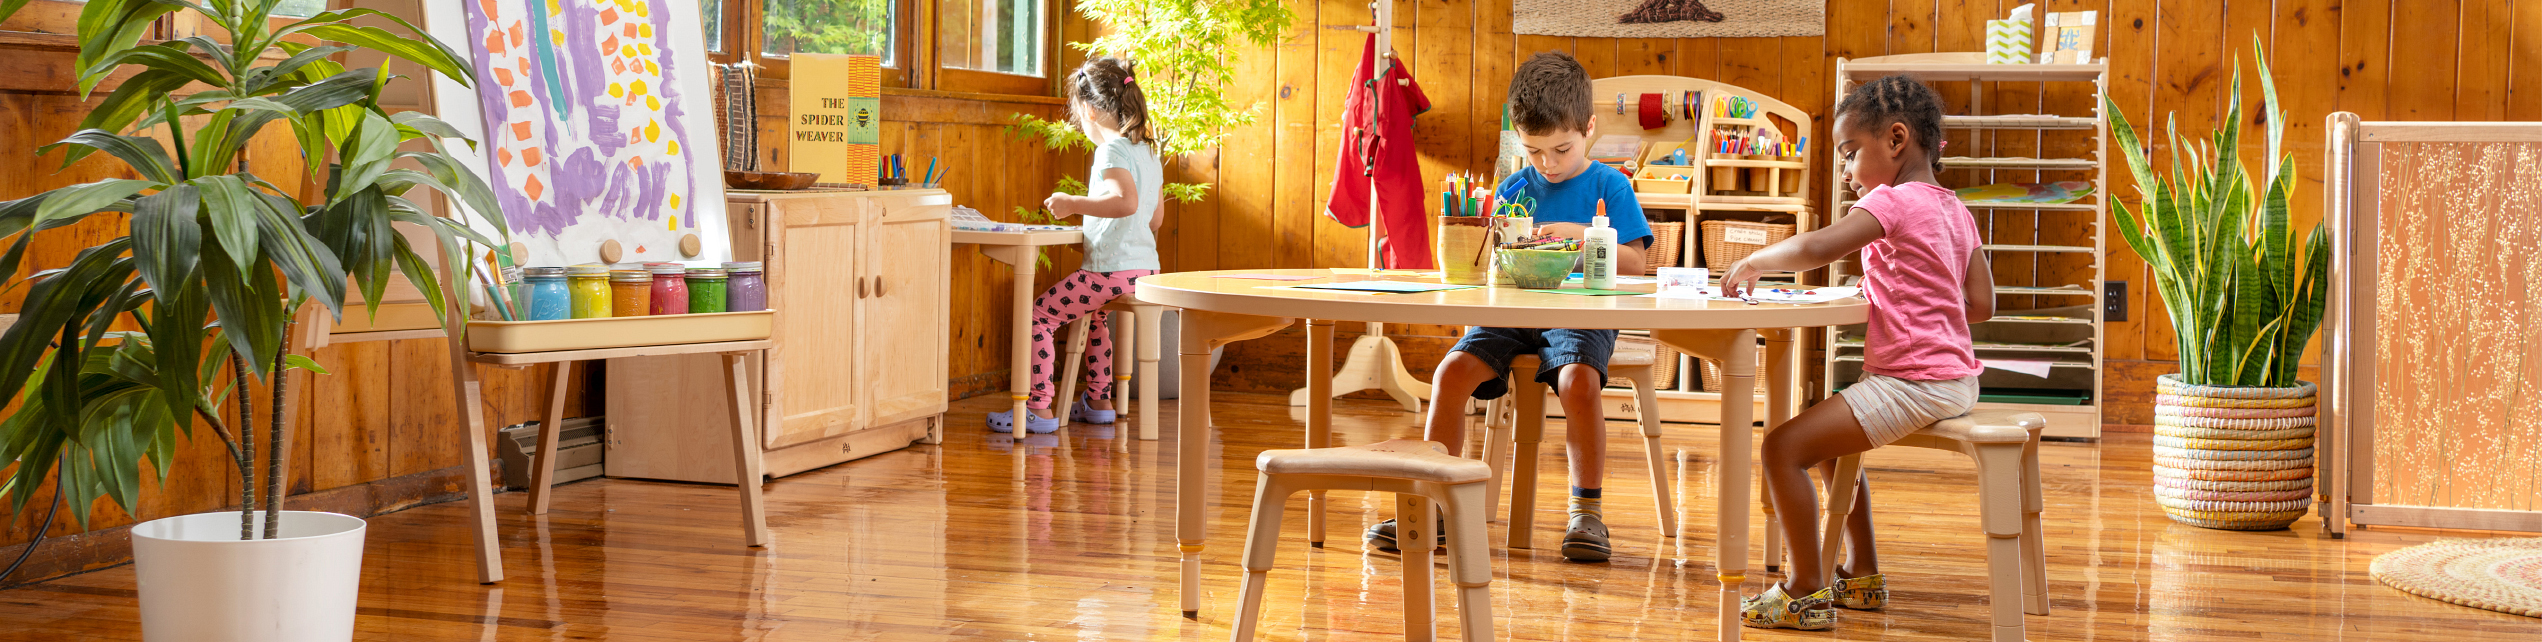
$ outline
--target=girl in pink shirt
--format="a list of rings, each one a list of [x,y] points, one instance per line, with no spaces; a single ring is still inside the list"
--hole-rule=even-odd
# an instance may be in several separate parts
[[[1786,239],[1734,264],[1724,276],[1725,294],[1736,295],[1765,271],[1789,272],[1816,269],[1859,250],[1863,255],[1864,289],[1871,302],[1863,380],[1779,426],[1765,438],[1760,457],[1767,490],[1791,546],[1786,581],[1742,602],[1743,625],[1761,628],[1828,629],[1836,624],[1836,608],[1877,609],[1885,604],[1887,593],[1874,550],[1867,482],[1861,480],[1846,530],[1854,545],[1831,587],[1815,530],[1818,507],[1807,469],[1891,443],[1938,420],[1965,415],[1977,401],[1980,366],[1974,355],[1968,325],[1993,316],[1993,291],[1990,270],[1974,220],[1952,191],[1936,184],[1941,142],[1941,99],[1933,90],[1906,76],[1890,76],[1865,85],[1837,105],[1835,127],[1844,180],[1862,199],[1834,225]]]

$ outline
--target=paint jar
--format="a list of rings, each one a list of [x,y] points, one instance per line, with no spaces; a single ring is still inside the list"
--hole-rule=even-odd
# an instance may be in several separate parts
[[[686,271],[685,279],[688,290],[688,312],[695,314],[718,313],[727,311],[727,272],[720,268],[690,268]]]
[[[571,318],[578,319],[612,317],[608,266],[600,264],[581,264],[567,267],[568,286],[571,303]]]
[[[528,320],[558,320],[571,318],[572,302],[566,279],[566,267],[531,267],[524,270],[529,296],[519,301],[529,312]]]
[[[609,272],[610,304],[615,317],[631,317],[646,316],[650,309],[650,297],[653,279],[651,273],[644,269],[616,269]]]
[[[685,277],[686,267],[677,263],[651,263],[646,265],[651,275],[650,315],[677,315],[690,313],[689,292]]]
[[[760,311],[767,309],[767,293],[761,262],[729,262],[724,264],[729,276],[727,300],[727,311],[734,312]]]

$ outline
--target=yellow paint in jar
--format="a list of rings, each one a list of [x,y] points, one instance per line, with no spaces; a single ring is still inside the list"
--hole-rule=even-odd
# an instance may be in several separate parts
[[[636,269],[611,270],[609,274],[610,305],[615,317],[625,317],[648,316],[650,308],[650,296],[652,288],[652,274],[647,270],[640,267]]]
[[[612,307],[608,266],[600,264],[581,264],[567,267],[568,287],[571,304],[571,318],[579,319],[612,317]]]

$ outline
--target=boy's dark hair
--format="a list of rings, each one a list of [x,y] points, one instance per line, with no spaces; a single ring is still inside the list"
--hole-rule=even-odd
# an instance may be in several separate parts
[[[1136,81],[1131,61],[1118,57],[1106,56],[1089,59],[1068,77],[1065,86],[1071,117],[1082,129],[1085,115],[1076,111],[1080,105],[1108,114],[1116,121],[1124,137],[1133,142],[1145,144],[1154,143],[1154,137],[1143,94]]]
[[[1591,79],[1587,71],[1573,56],[1565,52],[1551,51],[1536,54],[1520,65],[1512,77],[1507,91],[1512,124],[1518,132],[1529,134],[1547,134],[1565,129],[1586,132],[1593,116]]]
[[[1849,125],[1869,131],[1877,131],[1893,123],[1906,123],[1915,144],[1927,155],[1937,172],[1942,168],[1941,160],[1943,101],[1935,90],[1909,76],[1901,74],[1884,77],[1863,85],[1847,95],[1836,107],[1835,112],[1838,117],[1849,118]]]

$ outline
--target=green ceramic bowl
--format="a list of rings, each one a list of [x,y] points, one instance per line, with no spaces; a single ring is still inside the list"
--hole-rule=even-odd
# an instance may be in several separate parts
[[[1517,287],[1524,289],[1558,289],[1571,272],[1578,259],[1579,251],[1575,250],[1554,251],[1523,249],[1498,249],[1494,258],[1501,274],[1508,276]]]

